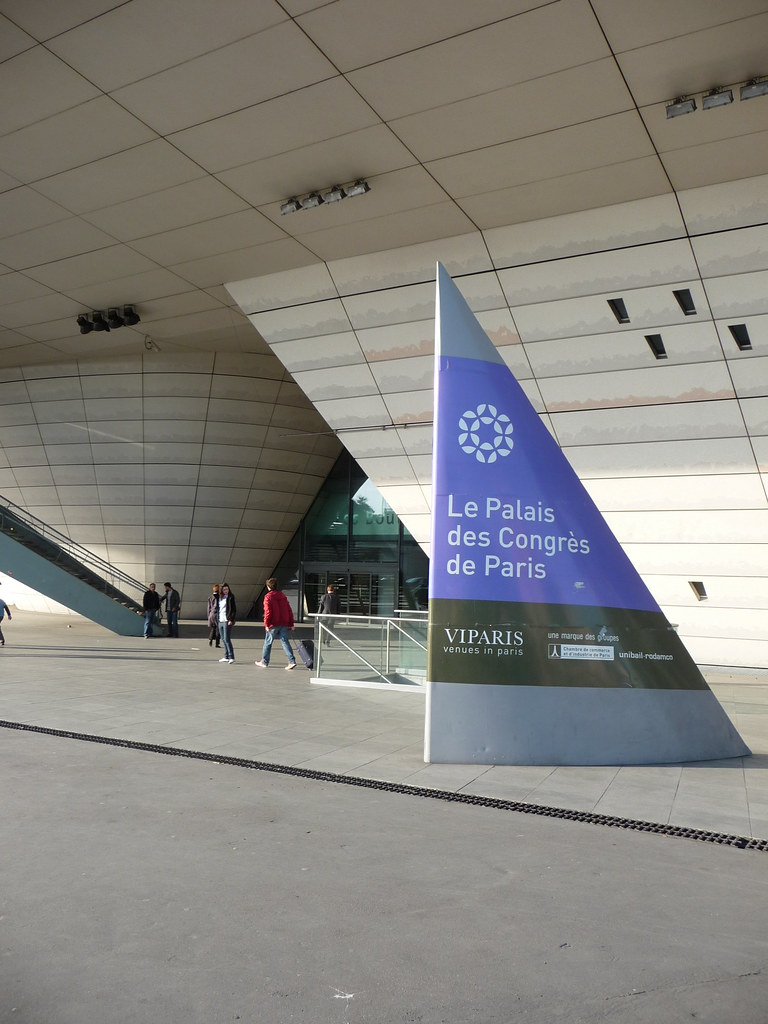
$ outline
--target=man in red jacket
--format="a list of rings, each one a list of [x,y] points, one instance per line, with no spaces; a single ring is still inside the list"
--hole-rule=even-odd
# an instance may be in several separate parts
[[[264,600],[264,622],[266,630],[261,660],[254,662],[259,668],[268,668],[270,659],[272,644],[275,639],[279,639],[288,658],[287,671],[293,670],[296,666],[295,655],[288,638],[288,633],[294,629],[294,618],[292,610],[286,596],[277,587],[277,582],[275,578],[271,578],[266,581],[267,591]]]

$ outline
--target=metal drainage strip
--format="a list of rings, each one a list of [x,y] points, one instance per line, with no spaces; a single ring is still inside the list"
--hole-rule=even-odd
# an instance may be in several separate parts
[[[491,808],[681,838],[750,850],[768,852],[768,839],[760,839],[631,819],[469,794],[438,790],[301,768],[178,748],[80,733],[0,720],[0,727],[160,754],[206,761],[249,769],[375,790]]]

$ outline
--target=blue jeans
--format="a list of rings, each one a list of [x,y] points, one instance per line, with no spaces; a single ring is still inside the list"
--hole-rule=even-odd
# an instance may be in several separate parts
[[[178,612],[174,611],[167,611],[167,621],[168,637],[173,637],[178,638],[179,634],[178,629]]]
[[[145,621],[143,634],[145,638],[153,636],[153,628],[155,620],[156,610],[145,610],[144,617]]]
[[[219,621],[218,626],[221,640],[223,644],[225,657],[234,660],[234,651],[231,639],[231,632],[233,627],[229,625],[226,621]]]
[[[261,660],[268,665],[269,663],[272,645],[274,639],[279,639],[288,658],[289,663],[295,663],[295,655],[289,642],[288,637],[290,630],[288,626],[276,626],[266,631]]]

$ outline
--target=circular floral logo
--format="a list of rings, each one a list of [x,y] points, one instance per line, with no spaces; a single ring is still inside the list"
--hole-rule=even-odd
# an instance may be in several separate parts
[[[463,452],[474,456],[480,463],[493,463],[500,457],[507,456],[513,447],[513,426],[508,416],[498,412],[495,406],[488,404],[480,404],[475,411],[469,410],[459,418],[459,444]]]

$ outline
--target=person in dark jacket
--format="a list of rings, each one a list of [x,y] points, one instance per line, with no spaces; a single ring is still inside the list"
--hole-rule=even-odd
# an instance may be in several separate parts
[[[160,595],[156,591],[156,583],[151,583],[144,595],[142,605],[144,612],[144,630],[143,634],[145,639],[152,638],[153,634],[153,628],[158,612],[160,611],[161,603]]]
[[[319,615],[335,616],[339,614],[340,604],[338,595],[333,584],[328,584],[326,592],[321,599],[318,610]],[[325,645],[330,645],[331,641],[329,632],[323,630],[323,641]],[[329,629],[333,628],[333,618],[327,618],[320,621]]]
[[[5,601],[0,598],[0,624],[6,614],[9,621],[13,619],[9,608]],[[0,630],[0,647],[5,647],[5,639],[1,628]]]
[[[237,612],[235,598],[227,583],[221,583],[218,601],[218,630],[224,645],[224,657],[219,659],[220,663],[233,664],[235,659],[231,636],[231,631],[235,624]]]
[[[212,594],[209,596],[207,606],[207,621],[209,628],[209,647],[212,646],[214,639],[216,648],[220,648],[219,615],[219,607],[220,585],[216,582],[212,587]]]
[[[287,598],[277,587],[277,581],[274,577],[266,581],[267,591],[264,600],[264,622],[266,630],[261,660],[254,662],[259,668],[268,668],[274,639],[279,639],[288,658],[287,670],[293,670],[296,666],[295,655],[288,638],[288,633],[294,629],[294,616]]]
[[[164,586],[166,592],[165,597],[167,626],[168,630],[167,635],[170,638],[179,638],[178,625],[178,618],[180,611],[180,595],[172,586],[171,582],[165,582]]]

